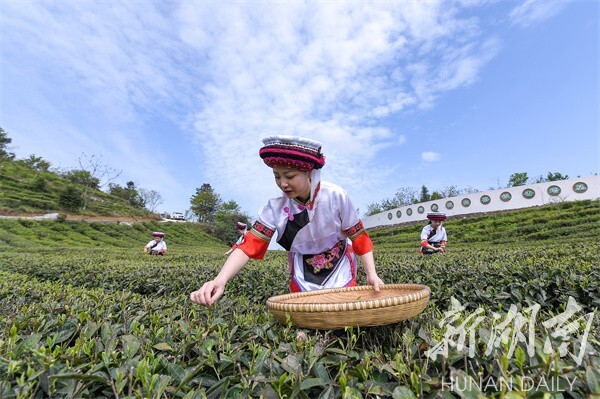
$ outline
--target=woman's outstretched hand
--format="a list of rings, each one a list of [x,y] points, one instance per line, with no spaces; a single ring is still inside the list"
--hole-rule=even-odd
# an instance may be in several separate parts
[[[215,279],[211,281],[205,283],[199,290],[195,291],[190,294],[190,300],[195,303],[205,306],[210,306],[220,298],[224,292],[225,284]]]

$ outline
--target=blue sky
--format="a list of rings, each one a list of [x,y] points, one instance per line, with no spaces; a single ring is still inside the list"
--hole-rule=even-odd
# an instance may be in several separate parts
[[[345,186],[362,215],[369,204],[392,196],[398,188],[427,186],[432,191],[452,185],[484,190],[506,184],[512,172],[527,172],[530,177],[558,172],[574,177],[598,173],[600,166],[599,125],[599,3],[595,1],[380,1],[376,2],[78,1],[0,1],[1,67],[0,124],[13,140],[13,150],[20,159],[35,153],[60,168],[75,168],[81,154],[101,156],[106,164],[123,171],[117,182],[134,181],[138,187],[160,191],[163,201],[160,211],[185,211],[196,188],[209,182],[224,200],[234,200],[252,217],[269,198],[279,194],[270,171],[257,156],[262,137],[274,134],[304,135],[321,141],[327,161],[322,178]]]

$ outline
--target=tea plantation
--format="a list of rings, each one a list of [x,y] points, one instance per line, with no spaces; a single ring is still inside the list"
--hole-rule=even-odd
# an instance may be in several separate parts
[[[411,320],[384,326],[319,332],[277,323],[264,304],[269,296],[288,292],[288,259],[283,251],[270,251],[263,261],[251,261],[227,287],[225,296],[210,309],[194,305],[188,299],[189,293],[218,273],[228,247],[192,224],[118,224],[57,221],[0,220],[0,397],[5,398],[424,398],[525,398],[529,397],[588,398],[600,396],[600,247],[600,201],[579,201],[516,211],[446,220],[449,240],[448,254],[423,257],[417,253],[421,224],[371,230],[378,273],[386,283],[421,283],[431,287],[432,298],[424,313]],[[165,257],[152,257],[141,253],[153,230],[165,231],[169,250]],[[364,274],[359,270],[359,282],[364,284]]]

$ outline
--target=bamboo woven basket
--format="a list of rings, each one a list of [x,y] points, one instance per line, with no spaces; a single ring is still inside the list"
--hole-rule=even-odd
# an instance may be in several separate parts
[[[279,322],[286,323],[288,315],[291,322],[296,326],[313,329],[334,329],[353,326],[374,326],[394,323],[414,317],[423,311],[429,302],[430,290],[428,286],[416,284],[389,284],[381,286],[380,292],[376,292],[371,286],[356,286],[352,287],[328,289],[274,296],[267,300],[267,306],[269,310]]]

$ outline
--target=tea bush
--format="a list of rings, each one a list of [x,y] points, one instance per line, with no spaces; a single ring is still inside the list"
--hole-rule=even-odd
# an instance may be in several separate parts
[[[578,232],[558,238],[543,228],[550,239],[515,242],[500,235],[499,243],[452,243],[446,255],[423,257],[416,252],[417,238],[399,230],[391,230],[389,237],[377,231],[375,257],[379,275],[388,283],[414,282],[428,285],[433,293],[425,312],[411,320],[384,326],[326,331],[308,330],[277,322],[266,309],[267,297],[287,292],[289,273],[285,252],[270,251],[263,261],[252,261],[228,284],[225,295],[210,309],[191,304],[187,295],[219,272],[227,247],[203,235],[191,225],[116,225],[73,223],[0,221],[0,397],[5,398],[259,398],[453,398],[593,397],[600,394],[600,334],[598,310],[600,306],[600,253],[597,240],[581,240]],[[174,240],[165,257],[151,257],[140,252],[149,232],[161,228]],[[482,230],[509,224],[505,221],[481,225],[487,218],[478,216]],[[392,245],[395,237],[406,238],[406,245]],[[558,211],[582,208],[557,206]],[[359,270],[359,283],[364,283],[364,273]],[[409,226],[412,235],[418,226]]]

